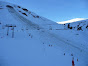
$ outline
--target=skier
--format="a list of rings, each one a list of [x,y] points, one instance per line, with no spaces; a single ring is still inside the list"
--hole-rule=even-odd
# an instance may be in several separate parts
[[[72,66],[75,66],[74,61],[74,56],[72,59]]]

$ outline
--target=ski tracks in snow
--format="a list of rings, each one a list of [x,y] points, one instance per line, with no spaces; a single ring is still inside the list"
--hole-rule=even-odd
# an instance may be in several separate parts
[[[36,34],[40,36],[36,37],[39,38],[44,44],[51,45],[56,48],[59,49],[63,50],[65,52],[71,53],[75,55],[73,56],[75,56],[82,59],[88,58],[88,56],[87,58],[88,52],[85,51],[82,46],[75,45],[77,44],[75,42],[67,41],[65,40],[67,39],[61,39],[64,37],[60,38],[62,37],[59,37],[59,35],[56,35],[51,32],[48,30],[44,29],[44,28],[40,30],[36,31],[38,28],[43,28],[41,27],[40,27],[41,25],[36,24],[30,21],[24,17],[19,14],[14,8],[8,8],[8,10],[13,16],[14,17],[27,25],[25,26],[28,26],[30,28],[28,29],[35,30]],[[88,60],[84,60],[86,63]]]

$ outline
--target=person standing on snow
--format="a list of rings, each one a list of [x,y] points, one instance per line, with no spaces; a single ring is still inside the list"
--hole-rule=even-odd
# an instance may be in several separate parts
[[[75,66],[74,61],[74,56],[72,59],[72,66]]]

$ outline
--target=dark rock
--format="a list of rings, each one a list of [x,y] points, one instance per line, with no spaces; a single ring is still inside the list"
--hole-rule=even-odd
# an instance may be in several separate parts
[[[26,16],[28,15],[25,13],[21,13]]]
[[[22,8],[23,10],[28,12],[29,11],[25,8]]]
[[[19,5],[18,8],[21,8]]]
[[[88,28],[88,25],[85,27]]]
[[[39,16],[35,16],[38,18],[39,18]]]
[[[70,28],[70,24],[68,24],[68,28]]]
[[[69,29],[72,29],[72,27],[69,27]]]
[[[21,12],[20,10],[19,12]]]
[[[82,27],[78,27],[77,30],[82,30]]]
[[[13,8],[12,6],[8,5],[6,5],[6,7]]]

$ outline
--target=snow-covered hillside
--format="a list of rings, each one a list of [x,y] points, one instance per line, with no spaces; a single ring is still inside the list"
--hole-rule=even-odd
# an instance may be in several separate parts
[[[88,47],[87,38],[88,34],[87,29],[83,28],[87,31],[78,31],[69,29],[67,23],[66,25],[58,24],[50,20],[40,16],[28,10],[27,9],[20,6],[5,2],[1,2],[0,0],[0,65],[3,66],[66,66],[71,66],[72,64],[72,58],[74,57],[75,62],[75,66],[86,66],[88,65],[87,61],[88,63]],[[87,23],[84,22],[83,21],[82,25],[84,25],[84,23],[87,25]],[[79,24],[78,21],[77,24]],[[81,24],[79,25],[81,26]],[[72,26],[74,26],[73,24]],[[69,27],[71,27],[70,25]]]
[[[73,19],[65,21],[57,22],[59,24],[63,24],[75,22],[79,21],[86,20],[85,18],[77,18]]]
[[[61,23],[62,22],[56,22],[60,24],[60,23],[63,24],[65,28],[65,29],[69,29],[81,31],[88,31],[88,19],[84,19],[80,18],[82,19],[74,19],[67,21]]]

